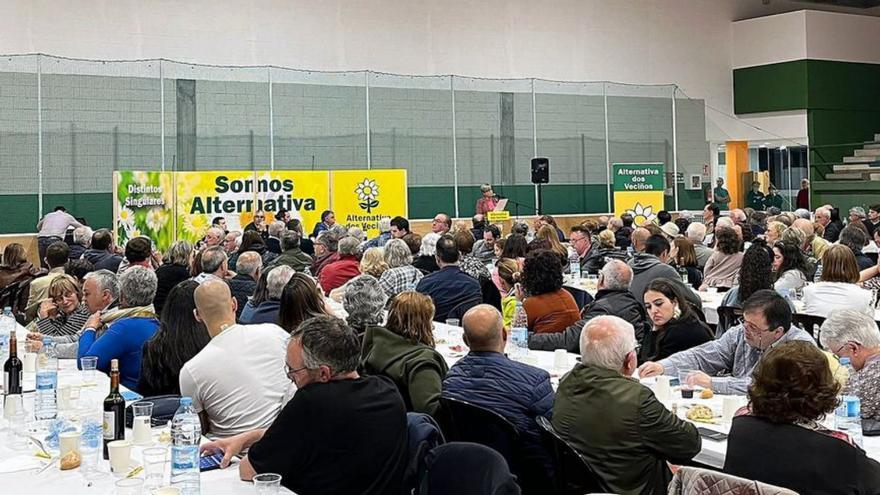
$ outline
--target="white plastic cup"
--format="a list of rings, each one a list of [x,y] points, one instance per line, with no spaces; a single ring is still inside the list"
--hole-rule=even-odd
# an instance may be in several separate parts
[[[154,488],[162,486],[165,482],[165,474],[168,449],[164,446],[144,449],[142,457],[145,475],[145,483],[148,488]],[[153,493],[159,493],[158,491]]]
[[[667,401],[671,399],[671,394],[670,377],[668,376],[661,375],[656,377],[656,381],[654,389],[654,393],[658,400],[663,401]]]
[[[96,372],[98,358],[94,356],[85,356],[80,359],[80,365],[83,375],[83,385],[88,386],[92,386],[96,385],[96,380],[95,376]]]
[[[567,369],[569,366],[569,360],[567,351],[564,349],[557,349],[554,353],[554,367],[558,369]]]
[[[737,396],[727,396],[723,398],[722,407],[722,422],[729,423],[731,422],[737,411],[741,406],[741,398]]]
[[[153,402],[139,402],[132,405],[133,417],[133,444],[141,446],[149,445],[152,443],[151,428],[151,418],[153,406]]]
[[[70,384],[67,384],[59,386],[58,391],[58,410],[65,410],[70,409],[71,405],[72,390]]]
[[[144,480],[140,478],[125,478],[115,482],[116,489],[116,495],[143,495]]]
[[[15,394],[5,395],[4,408],[4,418],[8,420],[23,412],[23,400],[21,395]]]
[[[110,459],[111,472],[115,474],[126,474],[129,468],[131,459],[131,449],[132,445],[130,441],[126,440],[117,440],[108,443],[109,461]]]
[[[282,477],[281,475],[273,473],[264,473],[253,476],[253,482],[256,489],[256,493],[260,495],[270,495],[277,494],[279,490]]]
[[[80,452],[80,446],[81,434],[77,431],[72,431],[70,432],[64,432],[59,435],[59,440],[60,456],[62,457],[71,452]]]
[[[180,490],[176,487],[166,486],[161,488],[157,489],[152,492],[153,495],[180,495]]]
[[[35,373],[36,369],[36,362],[37,354],[33,352],[25,352],[22,359],[23,365],[23,373]]]

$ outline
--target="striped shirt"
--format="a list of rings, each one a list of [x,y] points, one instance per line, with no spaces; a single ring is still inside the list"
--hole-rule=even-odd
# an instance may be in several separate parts
[[[80,332],[90,315],[86,307],[81,305],[72,313],[68,315],[60,314],[54,318],[41,318],[36,321],[37,330],[44,335],[53,336],[75,335]]]

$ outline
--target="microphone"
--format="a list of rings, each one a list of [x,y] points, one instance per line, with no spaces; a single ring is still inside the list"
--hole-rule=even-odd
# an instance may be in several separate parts
[[[493,193],[493,198],[498,199],[505,199],[505,197],[504,196],[497,193]]]

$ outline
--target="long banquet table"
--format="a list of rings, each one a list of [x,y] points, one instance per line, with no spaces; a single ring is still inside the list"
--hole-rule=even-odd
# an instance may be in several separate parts
[[[99,465],[102,473],[87,480],[79,469],[60,471],[56,463],[43,471],[46,461],[35,456],[33,448],[22,450],[11,449],[5,440],[8,432],[6,421],[0,419],[0,436],[4,441],[0,442],[0,486],[13,489],[13,493],[26,490],[32,495],[57,495],[65,490],[81,493],[111,494],[117,477],[109,473],[109,462],[101,459]],[[224,495],[251,494],[254,489],[252,485],[239,479],[236,464],[226,469],[202,473],[201,477],[202,493]],[[93,387],[80,387],[80,399],[72,401],[71,409],[60,411],[61,415],[75,420],[85,413],[98,411],[109,387],[109,379],[99,371]],[[437,350],[451,367],[468,352],[462,338],[462,328],[435,322],[434,329]],[[527,355],[516,359],[546,370],[550,375],[555,390],[563,376],[578,363],[578,355],[566,353],[567,359],[564,366],[556,367],[554,352],[529,350]],[[701,451],[693,460],[698,463],[719,469],[723,467],[727,441],[716,441],[703,438]],[[723,396],[717,395],[710,399],[682,399],[673,388],[672,399],[663,403],[669,408],[677,404],[679,417],[687,421],[686,412],[688,407],[697,404],[708,405],[720,417]],[[61,360],[58,385],[81,385],[82,377],[73,360]],[[880,437],[865,437],[864,447],[870,457],[880,460]],[[712,424],[694,423],[700,426],[725,433],[729,432],[730,424],[719,422]],[[132,450],[133,464],[139,464],[143,447],[135,446]],[[25,374],[25,390],[33,390],[34,374]],[[33,393],[25,393],[26,409],[33,411]],[[159,445],[159,435],[165,428],[155,427],[153,431],[154,446]],[[329,303],[337,316],[345,316],[340,304]],[[649,378],[641,381],[647,386],[652,387],[655,379]],[[21,327],[18,334],[23,341],[26,333]],[[131,438],[131,429],[126,429],[126,437]],[[170,464],[166,469],[166,482],[170,471]],[[281,493],[292,493],[282,488]]]

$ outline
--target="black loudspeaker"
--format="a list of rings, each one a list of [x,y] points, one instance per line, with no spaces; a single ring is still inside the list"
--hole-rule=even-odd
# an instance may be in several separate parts
[[[549,158],[536,157],[531,160],[531,182],[535,184],[544,184],[549,183]]]

